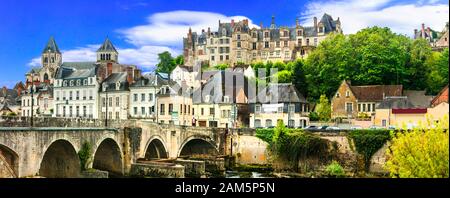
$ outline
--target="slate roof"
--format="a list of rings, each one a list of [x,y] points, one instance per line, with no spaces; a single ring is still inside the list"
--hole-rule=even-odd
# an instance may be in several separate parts
[[[408,109],[419,108],[412,104],[411,101],[406,97],[388,97],[381,101],[381,102],[377,107],[377,109]]]
[[[163,85],[168,84],[168,80],[162,78],[161,76],[153,74],[149,74],[151,75],[147,75],[143,76],[130,86],[131,87],[145,87],[158,86],[158,87]]]
[[[103,86],[107,85],[106,91],[110,92],[119,91],[128,91],[129,89],[129,84],[127,80],[127,73],[123,72],[121,73],[113,73],[108,76],[102,83],[102,85],[100,89],[101,92],[104,92],[103,87]],[[119,89],[117,89],[117,86],[119,86]]]
[[[271,101],[276,101],[280,103],[285,103],[289,102],[294,103],[305,103],[307,102],[305,98],[295,87],[295,86],[290,83],[279,83],[277,84],[269,84],[265,90],[259,93],[258,92],[259,99],[264,98],[264,96],[268,96],[269,101],[260,101],[260,103],[268,103]]]
[[[58,70],[55,78],[60,79],[71,79],[82,78],[93,77],[96,75],[97,69],[98,68],[96,63],[94,62],[66,62],[62,64],[62,65]]]
[[[351,86],[350,84],[350,88],[355,96],[359,102],[371,101],[377,101],[375,102],[382,101],[385,97],[392,96],[402,96],[403,85],[378,85],[356,86]]]
[[[5,88],[0,90],[0,99],[1,97],[3,101],[0,101],[2,105],[8,104],[6,105],[12,106],[17,105],[19,100],[19,93],[16,91],[18,90],[10,89]]]
[[[53,36],[51,36],[48,42],[43,50],[43,53],[48,52],[57,53],[61,53],[55,41]]]
[[[406,90],[405,90],[403,94],[403,95],[407,97],[408,99],[414,106],[419,107],[425,108],[430,106],[432,99],[433,101],[434,96],[425,95],[425,91]]]
[[[106,38],[104,42],[101,47],[96,51],[99,52],[114,52],[118,53],[118,52],[112,43],[109,39],[110,38]]]

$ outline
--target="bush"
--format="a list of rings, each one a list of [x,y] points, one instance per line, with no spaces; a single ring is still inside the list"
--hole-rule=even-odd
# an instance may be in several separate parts
[[[366,172],[369,170],[370,166],[370,162],[372,155],[376,153],[387,141],[391,138],[389,130],[354,130],[356,131],[351,131],[348,136],[348,137],[352,139],[354,144],[356,148],[357,153],[361,154],[363,156],[364,160],[364,167]]]
[[[328,165],[325,170],[325,172],[328,176],[335,177],[344,177],[345,175],[345,171],[341,165],[338,162],[334,161]]]
[[[319,121],[319,115],[315,112],[310,112],[309,117],[310,121]]]
[[[92,147],[89,143],[85,142],[82,146],[79,152],[78,151],[78,155],[80,159],[81,170],[83,171],[88,169],[88,167],[92,160]]]
[[[448,117],[439,122],[438,126],[434,128],[423,130],[417,128],[409,132],[398,133],[394,135],[390,149],[387,150],[387,154],[388,160],[386,164],[387,171],[388,169],[392,177],[407,178],[449,178],[449,148]]]

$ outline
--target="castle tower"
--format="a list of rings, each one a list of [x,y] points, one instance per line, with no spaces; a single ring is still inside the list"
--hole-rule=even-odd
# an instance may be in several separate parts
[[[41,57],[42,65],[44,69],[47,68],[52,71],[56,71],[56,70],[62,63],[62,56],[60,51],[55,41],[53,35],[49,40],[42,53]]]
[[[97,62],[109,62],[118,63],[118,52],[114,46],[109,39],[110,38],[106,38],[106,39],[102,45],[97,51]]]

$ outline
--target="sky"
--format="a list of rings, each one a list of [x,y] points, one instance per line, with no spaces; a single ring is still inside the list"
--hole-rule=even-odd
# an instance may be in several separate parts
[[[396,33],[412,36],[414,29],[419,29],[422,23],[438,31],[442,31],[449,16],[449,2],[445,0],[311,0],[201,0],[80,0],[1,0],[0,13],[0,86],[12,87],[16,83],[25,79],[25,74],[32,66],[40,66],[40,55],[50,36],[54,36],[59,48],[63,54],[63,62],[96,61],[95,52],[107,36],[119,51],[119,62],[125,64],[135,64],[145,72],[152,71],[158,61],[157,54],[168,50],[173,56],[181,54],[182,49],[182,37],[186,35],[189,27],[198,32],[209,27],[213,30],[217,28],[219,20],[228,22],[232,19],[241,20],[247,18],[253,26],[270,25],[271,17],[275,16],[277,25],[294,26],[297,17],[302,25],[312,25],[313,16],[320,18],[325,13],[329,14],[335,19],[340,18],[344,34],[352,34],[363,28],[374,26],[390,27]]]

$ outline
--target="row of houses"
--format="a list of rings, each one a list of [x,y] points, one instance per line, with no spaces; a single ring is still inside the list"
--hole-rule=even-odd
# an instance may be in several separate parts
[[[402,85],[381,85],[353,86],[350,81],[343,81],[331,100],[332,116],[333,119],[341,120],[345,119],[356,125],[366,125],[364,127],[368,127],[372,125],[385,128],[391,127],[398,128],[406,127],[411,128],[419,126],[420,124],[433,125],[444,119],[448,119],[449,112],[448,91],[448,85],[436,96],[425,95],[425,91],[404,90]]]

